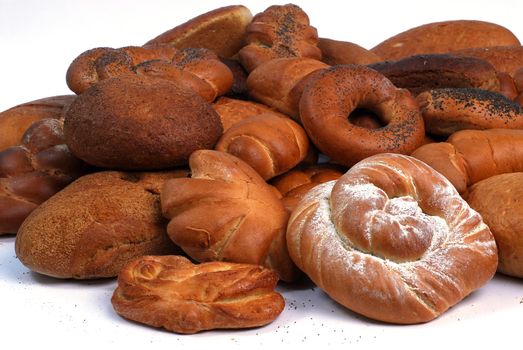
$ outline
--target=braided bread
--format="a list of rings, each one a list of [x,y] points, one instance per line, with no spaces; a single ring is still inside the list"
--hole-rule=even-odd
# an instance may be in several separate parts
[[[496,245],[492,235],[479,214],[472,210],[445,178],[423,163],[409,156],[393,154],[380,154],[366,159],[357,164],[338,180],[324,183],[311,190],[299,203],[290,217],[287,234],[287,243],[292,260],[321,288],[335,300],[350,309],[371,318],[387,322],[407,324],[430,321],[491,279],[496,271],[497,261]]]
[[[66,78],[69,88],[78,95],[100,81],[126,74],[137,74],[174,81],[193,89],[210,103],[218,96],[225,94],[232,85],[233,77],[229,68],[221,62],[216,54],[209,50],[201,48],[177,50],[169,45],[153,45],[145,47],[126,47],[118,49],[104,48],[98,48],[86,51],[77,57],[71,64],[67,72]]]
[[[239,60],[246,70],[250,72],[263,63],[277,58],[304,57],[321,60],[321,50],[317,47],[318,39],[317,30],[309,24],[309,19],[306,13],[298,6],[291,4],[281,6],[277,5],[271,6],[261,13],[254,16],[251,23],[247,26],[246,35],[246,39],[247,45],[242,48],[239,52]]]
[[[0,233],[16,233],[27,216],[42,203],[71,182],[85,173],[87,169],[86,165],[72,154],[64,143],[63,128],[63,120],[48,118],[36,122],[25,132],[20,145],[10,147],[0,152]]]
[[[275,272],[260,266],[220,262],[209,262],[195,265],[182,256],[144,256],[131,262],[123,268],[118,277],[118,286],[114,293],[111,301],[115,310],[122,316],[132,320],[179,333],[194,333],[199,331],[220,328],[243,328],[261,326],[271,322],[283,311],[284,301],[282,296],[274,291],[278,278]]]
[[[21,104],[4,111],[0,113],[0,151],[12,146],[18,145],[23,135],[30,126],[37,121],[46,118],[59,118],[63,117],[64,111],[68,106],[76,97],[75,95],[65,95],[49,97]]]
[[[273,187],[267,185],[257,172],[241,160],[227,153],[208,150],[194,151],[189,160],[192,174],[191,179],[174,179],[166,182],[161,193],[161,203],[164,216],[170,219],[167,231],[172,240],[178,245],[192,258],[198,261],[224,261],[264,265],[277,271],[281,279],[288,281],[295,279],[296,271],[289,257],[285,243],[285,233],[288,215]]]
[[[266,113],[249,117],[235,124],[226,131],[218,141],[215,147],[216,150],[229,153],[241,159],[258,172],[265,181],[289,170],[306,158],[309,146],[307,135],[301,126],[289,118],[270,113]]]

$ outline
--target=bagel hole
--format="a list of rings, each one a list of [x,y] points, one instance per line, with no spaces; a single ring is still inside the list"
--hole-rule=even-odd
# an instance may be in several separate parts
[[[352,124],[363,128],[370,129],[378,129],[387,125],[387,124],[382,121],[378,114],[369,109],[363,108],[358,108],[351,112],[348,117],[348,121]]]

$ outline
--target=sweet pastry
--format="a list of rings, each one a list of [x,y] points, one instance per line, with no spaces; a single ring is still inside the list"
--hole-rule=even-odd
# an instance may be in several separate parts
[[[498,250],[499,262],[497,271],[504,274],[516,277],[523,277],[523,232],[521,231],[523,216],[523,208],[521,203],[521,199],[523,195],[523,172],[516,172],[492,176],[476,183],[470,187],[465,195],[465,198],[471,207],[479,213],[492,232],[495,238]]]
[[[0,151],[12,146],[18,145],[27,129],[36,121],[46,118],[53,118],[58,119],[63,117],[64,111],[68,106],[76,97],[75,95],[63,95],[61,96],[54,96],[41,99],[21,104],[4,111],[0,113]]]
[[[523,130],[499,129],[491,129],[487,130],[464,130],[456,132],[449,137],[446,142],[435,143],[424,145],[413,152],[412,156],[426,163],[443,175],[455,186],[459,193],[464,193],[468,187],[482,180],[499,174],[523,171]]]
[[[187,334],[214,329],[233,329],[263,326],[273,321],[283,310],[285,303],[282,296],[274,290],[279,277],[272,270],[256,265],[241,264],[222,262],[208,262],[195,265],[182,256],[145,256],[132,261],[123,268],[118,277],[118,286],[111,299],[113,306],[117,313],[126,318],[155,327],[162,327],[170,331]]]
[[[407,90],[398,89],[384,76],[372,69],[357,65],[344,65],[332,67],[319,72],[318,76],[304,89],[300,102],[300,118],[304,127],[312,142],[335,163],[348,167],[369,156],[380,153],[389,152],[408,154],[417,148],[422,144],[425,133],[423,122],[416,101]],[[359,107],[366,108],[376,113],[385,125],[378,129],[370,129],[354,125],[346,118]]]
[[[252,167],[266,181],[291,169],[304,160],[308,153],[309,143],[307,135],[301,126],[291,119],[271,113],[265,113],[246,118],[230,127],[218,141],[215,147],[217,151],[227,152],[241,159]]]
[[[459,130],[476,129],[480,130],[497,128],[516,129],[523,129],[523,109],[520,105],[501,94],[480,89],[466,88],[448,88],[444,89],[435,89],[423,92],[416,97],[424,120],[427,132],[436,135],[448,136]]]
[[[424,163],[408,156],[395,154],[380,154],[368,158],[355,165],[339,179],[316,186],[301,200],[289,219],[287,242],[290,254],[296,265],[333,299],[353,311],[373,319],[390,323],[409,324],[426,322],[434,319],[492,278],[497,268],[497,252],[494,238],[478,213],[471,209],[446,179]]]
[[[508,29],[497,24],[488,22],[471,20],[455,20],[430,23],[419,26],[398,34],[382,42],[370,50],[384,60],[396,60],[401,58],[418,54],[444,53],[464,49],[483,47],[520,45],[518,38]]]
[[[309,19],[306,13],[299,7],[293,4],[269,6],[265,11],[254,16],[251,23],[247,26],[246,33],[246,45],[239,52],[239,60],[245,69],[250,72],[263,63],[278,58],[304,57],[319,60],[321,59],[321,50],[317,47],[318,39],[316,28],[310,26]]]
[[[169,239],[166,233],[166,221],[162,216],[160,208],[160,188],[165,180],[176,177],[187,176],[187,171],[180,170],[160,173],[131,173],[108,171],[95,173],[81,177],[50,198],[31,213],[19,229],[15,244],[16,255],[25,266],[34,271],[49,276],[60,278],[90,279],[116,276],[123,266],[135,258],[144,255],[174,254],[180,251]]]
[[[84,174],[89,170],[85,163],[74,157],[64,143],[63,128],[63,119],[46,118],[33,123],[23,135],[20,145],[12,146],[0,152],[0,234],[11,233],[15,234],[27,216],[43,202],[70,183]]]
[[[103,168],[140,170],[169,168],[186,164],[190,154],[197,149],[212,149],[223,132],[219,117],[209,104],[193,92],[167,80],[150,78],[134,75],[122,75],[117,77],[100,82],[82,94],[71,105],[64,120],[64,130],[66,143],[74,155],[88,163]]]
[[[238,158],[227,153],[209,150],[200,150],[193,153],[190,158],[191,178],[185,179],[173,179],[166,182],[161,193],[161,203],[163,215],[170,220],[167,229],[170,238],[192,258],[199,262],[214,261],[224,261],[262,265],[274,269],[282,280],[291,281],[296,278],[297,272],[288,255],[285,240],[285,236],[288,214],[273,188],[266,183],[255,170]]]
[[[160,44],[168,44],[178,49],[189,48],[204,48],[214,51],[219,57],[228,58],[233,56],[240,50],[244,43],[244,38],[247,25],[252,21],[252,15],[249,9],[241,5],[233,5],[215,9],[194,18],[163,33],[146,43],[146,46]]]

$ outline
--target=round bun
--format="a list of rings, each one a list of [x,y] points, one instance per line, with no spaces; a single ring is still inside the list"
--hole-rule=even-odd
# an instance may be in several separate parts
[[[483,180],[471,186],[468,192],[465,196],[467,201],[471,207],[478,211],[494,235],[498,248],[499,260],[498,271],[505,274],[516,277],[523,277],[523,233],[521,230],[523,223],[523,203],[520,201],[523,196],[523,173],[520,172],[497,175]]]
[[[336,181],[327,182],[314,188],[301,200],[289,219],[287,234],[288,249],[292,259],[315,283],[337,302],[356,312],[377,320],[394,323],[409,324],[430,321],[493,278],[497,264],[497,251],[493,236],[478,214],[461,198],[449,181],[428,166],[412,157],[395,154],[381,154],[362,160]]]
[[[65,140],[72,152],[79,158],[93,165],[106,168],[135,169],[153,169],[166,168],[186,164],[189,156],[195,150],[212,148],[223,132],[219,117],[209,104],[196,94],[171,82],[159,79],[154,79],[133,75],[123,75],[118,77],[102,81],[80,95],[70,107],[66,115],[64,125]]]
[[[305,88],[301,97],[299,109],[301,121],[311,140],[321,152],[327,155],[333,162],[346,166],[350,166],[365,158],[375,154],[387,152],[409,154],[423,143],[425,133],[423,121],[415,100],[407,90],[398,89],[383,75],[367,67],[356,65],[341,65],[322,70]],[[348,116],[359,108],[364,108],[376,114],[385,126],[374,130],[354,125],[349,121]]]

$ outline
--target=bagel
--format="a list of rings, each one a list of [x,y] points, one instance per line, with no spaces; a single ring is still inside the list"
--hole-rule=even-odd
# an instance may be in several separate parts
[[[397,89],[385,76],[365,66],[351,65],[340,65],[321,71],[305,88],[301,97],[299,107],[300,118],[306,131],[315,145],[334,162],[349,167],[361,160],[374,154],[387,152],[408,154],[420,146],[423,142],[425,132],[423,122],[416,101],[407,90]],[[377,115],[386,126],[376,129],[370,129],[357,126],[349,121],[348,116],[359,107],[369,110]]]

